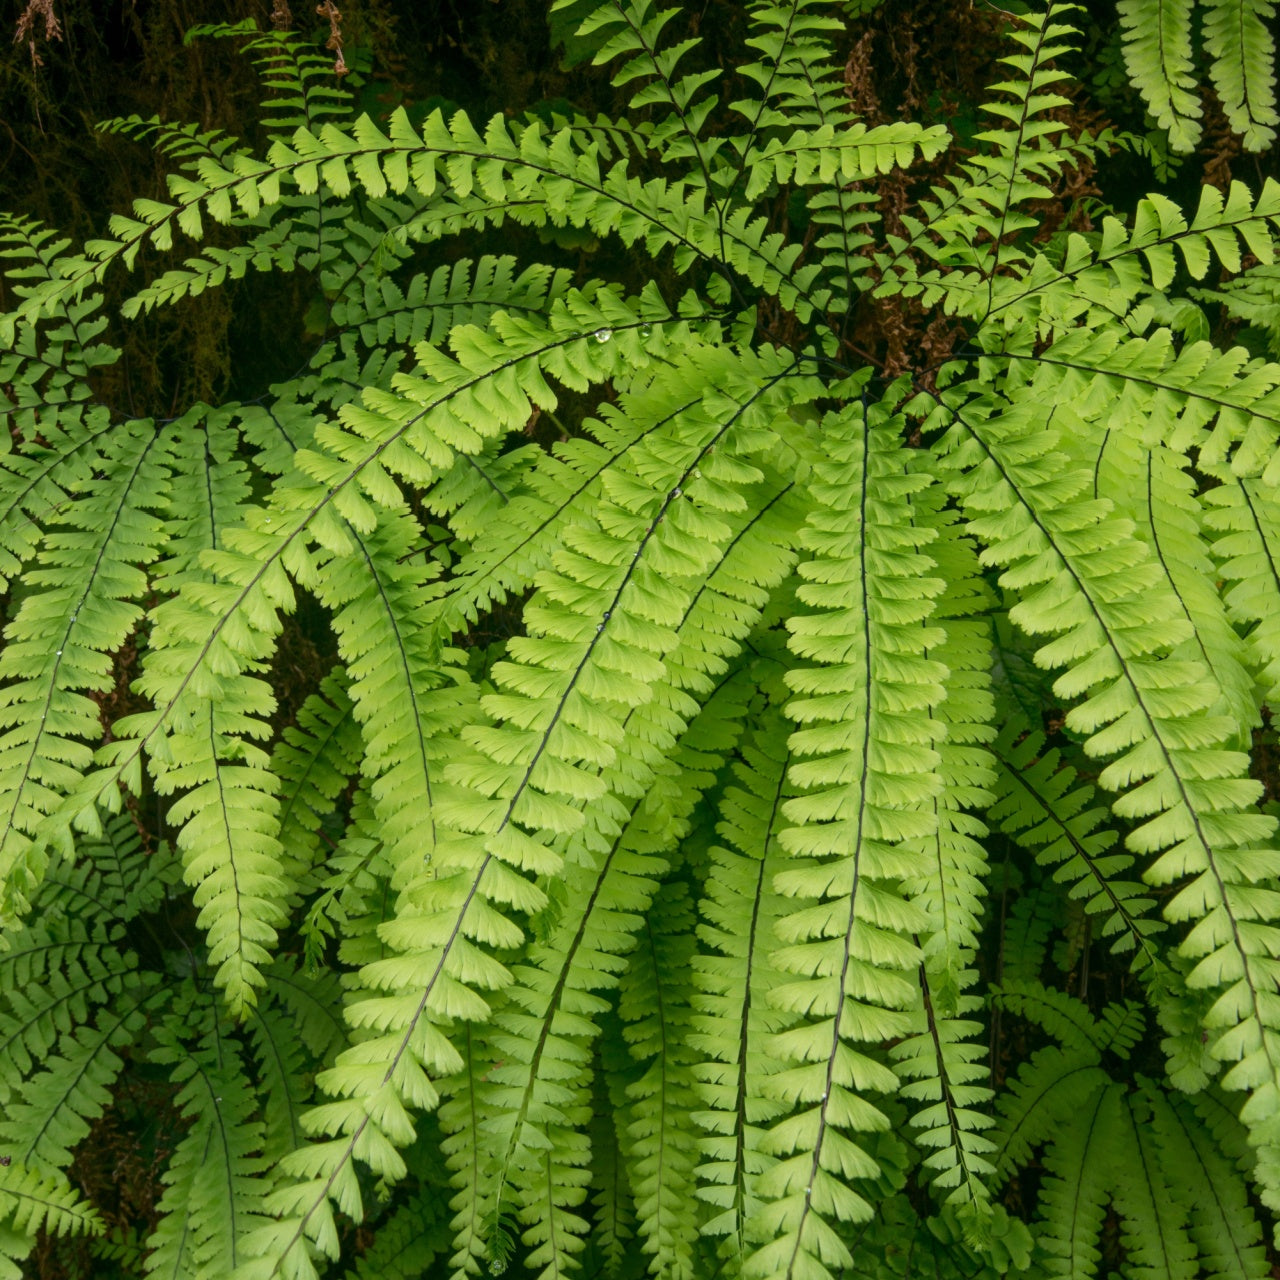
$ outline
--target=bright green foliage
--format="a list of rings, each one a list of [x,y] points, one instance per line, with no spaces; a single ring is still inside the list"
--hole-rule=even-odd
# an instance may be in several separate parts
[[[1200,140],[1202,108],[1193,53],[1194,28],[1200,25],[1209,78],[1230,124],[1248,150],[1265,151],[1275,140],[1280,117],[1276,101],[1275,7],[1271,0],[1206,0],[1194,7],[1191,0],[1118,0],[1126,67],[1157,125],[1168,132],[1170,148],[1176,152],[1192,152]]]
[[[8,590],[0,685],[0,1276],[46,1236],[104,1230],[68,1170],[139,1086],[172,1126],[155,1226],[93,1243],[95,1274],[222,1280],[518,1275],[786,1280],[1003,1275],[1249,1280],[1269,1273],[1263,1220],[1280,1206],[1280,844],[1251,750],[1280,706],[1280,364],[1209,343],[1207,318],[1178,284],[1276,334],[1280,187],[1204,189],[1193,211],[1159,195],[1042,241],[1038,211],[1070,168],[1116,144],[1068,129],[1077,28],[1069,5],[1005,18],[1006,49],[978,136],[887,232],[870,183],[948,153],[946,127],[857,120],[843,87],[841,8],[816,0],[750,4],[732,102],[681,11],[649,0],[565,0],[551,15],[576,58],[606,65],[632,105],[627,119],[353,113],[317,55],[293,39],[232,28],[265,76],[267,149],[161,122],[115,121],[169,164],[166,199],[141,200],[80,251],[19,217],[0,223],[0,255],[16,302],[0,319],[0,573]],[[256,272],[299,271],[315,282],[324,333],[307,364],[250,402],[189,406],[171,421],[134,418],[97,402],[107,281],[127,277],[126,321]],[[1204,46],[1231,122],[1260,147],[1274,124],[1267,4],[1206,5]],[[1190,6],[1121,5],[1133,76],[1178,147],[1196,137]],[[849,333],[878,305],[917,308],[957,330],[952,355],[917,378],[869,368]],[[637,269],[622,282],[528,260],[535,231],[559,264],[567,237],[611,243]],[[461,257],[450,241],[490,243],[497,232],[514,252]],[[190,256],[134,279],[184,237]],[[292,664],[302,635],[321,657],[309,674]]]

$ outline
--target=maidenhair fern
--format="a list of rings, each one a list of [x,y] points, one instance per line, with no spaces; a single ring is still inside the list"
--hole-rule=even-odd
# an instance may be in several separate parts
[[[559,0],[551,17],[576,56],[610,68],[627,116],[356,114],[320,56],[292,37],[223,26],[263,71],[265,149],[167,121],[113,121],[170,167],[164,198],[142,199],[80,250],[24,217],[0,222],[0,253],[14,304],[0,319],[0,572],[7,588],[0,665],[0,1273],[14,1275],[37,1240],[94,1236],[77,1256],[93,1275],[247,1279],[499,1275],[813,1280],[853,1276],[1263,1277],[1280,1192],[1280,842],[1257,766],[1280,692],[1280,365],[1206,340],[1210,305],[1280,334],[1274,267],[1280,186],[1204,188],[1193,211],[1159,195],[1045,239],[1037,212],[1066,175],[1119,143],[1067,125],[1079,15],[1065,3],[1002,18],[1006,52],[973,147],[955,152],[945,126],[857,119],[842,81],[843,10],[817,0],[751,3],[735,76],[723,75],[680,10],[648,0]],[[299,271],[319,294],[310,359],[250,400],[191,405],[164,422],[117,411],[102,392],[120,290],[124,324],[259,273]],[[1275,124],[1267,4],[1206,5],[1203,42],[1229,121],[1257,148]],[[1178,147],[1197,129],[1189,6],[1121,5],[1134,78]],[[150,1221],[127,1229],[76,1162],[142,1108],[159,1173]],[[911,308],[955,333],[943,357],[906,372],[865,361],[857,330],[877,307]],[[617,247],[622,279],[594,278],[564,246],[574,234]],[[912,205],[883,226],[874,183],[917,168]]]
[[[1241,135],[1243,146],[1254,151],[1266,150],[1275,140],[1280,117],[1276,101],[1274,4],[1269,0],[1207,0],[1195,7],[1190,0],[1118,0],[1126,67],[1157,125],[1168,132],[1169,145],[1174,152],[1191,152],[1201,139],[1203,110],[1196,73],[1195,46],[1203,47],[1210,81],[1232,130]]]

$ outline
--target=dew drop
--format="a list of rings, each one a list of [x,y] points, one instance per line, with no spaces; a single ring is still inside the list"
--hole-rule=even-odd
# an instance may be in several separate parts
[[[699,468],[695,468],[693,475],[695,479],[701,479],[702,474]]]
[[[604,621],[608,621],[611,616],[611,611],[606,610],[602,616]]]
[[[612,331],[606,327],[596,330],[594,336],[596,341],[602,344],[608,342],[612,336]]]
[[[604,628],[604,623],[599,623],[596,628],[597,633],[602,632]]]
[[[60,649],[59,648],[56,652],[56,656],[61,656],[64,650]]]
[[[811,1192],[812,1188],[807,1186],[805,1189],[805,1198],[808,1199],[811,1197]]]
[[[639,333],[642,338],[649,338],[652,333],[652,326],[649,324],[643,324],[640,328]]]
[[[678,486],[671,491],[670,496],[671,499],[678,499],[682,494],[682,489]]]
[[[506,1261],[497,1257],[490,1263],[490,1271],[492,1275],[499,1276],[503,1274],[507,1267]]]

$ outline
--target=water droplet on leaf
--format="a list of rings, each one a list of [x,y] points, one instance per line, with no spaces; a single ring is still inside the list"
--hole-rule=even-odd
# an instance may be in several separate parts
[[[652,326],[649,324],[645,324],[640,327],[639,333],[642,338],[647,338],[651,336],[652,332]]]
[[[681,496],[682,492],[681,488],[678,486],[672,490],[670,496],[671,499],[677,499]]]
[[[612,331],[606,327],[596,330],[594,336],[597,342],[602,344],[608,342],[612,336]]]

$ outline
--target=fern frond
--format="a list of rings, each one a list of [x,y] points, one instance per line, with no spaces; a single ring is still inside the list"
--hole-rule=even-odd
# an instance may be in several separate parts
[[[72,1149],[89,1134],[90,1122],[98,1118],[111,1100],[110,1088],[124,1065],[119,1052],[134,1041],[146,1023],[148,1013],[165,1005],[169,993],[140,990],[141,983],[136,979],[122,983],[122,994],[116,1005],[99,1010],[95,1022],[75,1027],[59,1041],[57,1052],[41,1059],[41,1069],[19,1086],[20,1101],[9,1101],[0,1124],[0,1140],[15,1165],[45,1174],[55,1173],[71,1163]]]
[[[0,1239],[0,1249],[7,1259],[23,1256],[22,1245],[15,1235],[32,1236],[42,1228],[57,1234],[99,1234],[104,1228],[96,1211],[87,1205],[63,1177],[39,1172],[12,1164],[0,1166],[0,1215],[7,1220],[7,1227]]]
[[[116,425],[107,410],[97,407],[64,428],[46,421],[39,429],[38,444],[4,455],[0,467],[0,582],[7,586],[33,558],[44,537],[45,531],[91,482]]]
[[[1188,1232],[1189,1197],[1179,1192],[1186,1166],[1169,1162],[1169,1149],[1151,1123],[1151,1108],[1169,1104],[1153,1090],[1125,1096],[1119,1103],[1120,1138],[1126,1157],[1115,1163],[1115,1205],[1128,1229],[1122,1241],[1135,1276],[1150,1280],[1195,1280],[1204,1273],[1198,1265],[1197,1250]]]
[[[192,629],[192,612],[183,595],[162,603],[153,613],[154,625],[139,684],[163,710],[136,713],[114,726],[121,739],[111,745],[109,758],[123,759],[126,778],[137,768],[141,742],[148,746],[150,770],[161,795],[184,792],[169,811],[169,821],[180,828],[177,840],[187,881],[193,885],[212,962],[232,1008],[240,1013],[252,1005],[283,911],[277,799],[278,780],[268,772],[266,752],[252,743],[269,732],[264,719],[275,703],[264,682],[253,678],[234,683],[226,677],[226,663],[209,654],[217,636]],[[205,510],[195,540],[224,537],[215,511]],[[189,587],[217,591],[206,570],[188,569]],[[263,630],[248,629],[236,638],[261,645]],[[110,793],[100,774],[85,781],[101,795]]]
[[[511,1251],[510,1234],[499,1218],[494,1198],[491,1157],[484,1147],[482,1097],[488,1072],[502,1063],[494,1060],[481,1040],[479,1029],[469,1022],[463,1024],[453,1038],[462,1064],[449,1080],[438,1116],[445,1133],[440,1149],[448,1164],[455,1193],[448,1203],[454,1213],[450,1223],[453,1234],[452,1274],[459,1277],[478,1274],[485,1263],[504,1271]]]
[[[341,995],[338,980],[331,974],[313,974],[278,961],[266,972],[266,990],[272,1000],[291,1015],[297,1035],[314,1059],[325,1063],[346,1041],[346,1030],[341,1011]]]
[[[10,401],[7,392],[0,400],[0,411],[13,414],[14,425],[31,436],[62,424],[64,430],[80,418],[92,393],[88,382],[94,371],[116,362],[120,353],[115,346],[94,341],[107,326],[100,293],[68,300],[46,311],[53,324],[16,323],[8,316],[0,317],[0,380],[18,399]],[[35,220],[0,213],[0,271],[17,298],[32,298],[53,288],[70,262],[65,253],[69,243]]]
[[[1110,1149],[1120,1122],[1116,1110],[1122,1105],[1119,1086],[1109,1085],[1091,1094],[1043,1157],[1047,1174],[1040,1195],[1041,1220],[1038,1241],[1045,1254],[1045,1273],[1072,1278],[1093,1275],[1101,1255],[1097,1246],[1108,1193],[1107,1176],[1113,1162]]]
[[[164,1177],[166,1188],[159,1205],[162,1216],[149,1241],[150,1250],[146,1263],[148,1277],[176,1280],[189,1275],[230,1275],[242,1259],[244,1236],[253,1228],[269,1186],[264,1159],[255,1153],[262,1148],[262,1123],[250,1119],[255,1100],[241,1064],[239,1050],[223,1026],[211,1025],[201,1038],[199,1048],[190,1051],[166,1029],[159,1031],[156,1060],[173,1065],[172,1080],[181,1087],[176,1100],[192,1124],[176,1148]],[[210,1020],[216,1024],[218,1015],[215,1009]]]
[[[1212,556],[1204,534],[1202,506],[1195,498],[1195,480],[1188,474],[1186,457],[1157,444],[1139,462],[1139,475],[1145,470],[1145,501],[1139,526],[1145,530],[1192,627],[1194,636],[1171,656],[1190,657],[1204,664],[1221,690],[1222,708],[1239,726],[1232,746],[1247,749],[1253,729],[1260,725],[1253,673],[1249,669],[1247,649],[1233,626],[1221,593],[1215,589]]]
[[[592,1158],[592,1208],[594,1212],[593,1232],[588,1242],[588,1260],[593,1250],[603,1264],[600,1269],[605,1280],[619,1280],[626,1271],[638,1276],[640,1269],[636,1253],[628,1248],[635,1235],[634,1209],[622,1146],[610,1094],[619,1087],[617,1081],[609,1082],[601,1070],[593,1072],[594,1089],[590,1143]]]
[[[258,69],[265,91],[263,124],[273,135],[282,136],[300,127],[314,128],[326,119],[349,115],[351,94],[335,81],[332,57],[320,52],[314,45],[288,32],[272,31],[260,32],[252,18],[236,23],[195,24],[186,33],[187,42],[199,38],[246,39],[242,47]]]
[[[1204,0],[1204,45],[1210,57],[1210,75],[1232,130],[1240,134],[1247,150],[1264,151],[1275,141],[1280,115],[1277,111],[1274,29],[1269,25],[1276,12],[1272,0]]]
[[[1114,936],[1113,950],[1135,950],[1135,962],[1160,963],[1150,938],[1165,926],[1148,915],[1153,903],[1140,883],[1119,878],[1134,864],[1131,853],[1114,851],[1116,832],[1097,829],[1107,816],[1104,808],[1090,806],[1096,792],[1087,784],[1076,785],[1076,770],[1062,763],[1058,749],[1045,750],[1044,734],[1028,731],[1021,718],[1011,716],[994,747],[997,762],[996,803],[989,813],[994,823],[1035,854],[1042,867],[1053,868],[1055,881],[1071,884],[1071,895],[1085,897],[1087,910],[1105,915],[1102,936]]]
[[[1098,1064],[1099,1056],[1091,1045],[1065,1050],[1054,1046],[1035,1052],[999,1096],[997,1104],[998,1120],[990,1135],[997,1146],[996,1181],[1006,1181],[1016,1166],[1028,1163],[1035,1147],[1060,1133],[1078,1132],[1076,1123],[1087,1106],[1096,1107],[1110,1080]]]
[[[108,690],[112,683],[110,652],[122,643],[142,613],[135,601],[146,592],[146,578],[139,566],[156,558],[165,529],[155,512],[165,504],[168,482],[165,449],[152,424],[140,421],[112,432],[113,465],[107,475],[87,481],[83,494],[61,515],[62,530],[46,534],[31,581],[44,589],[29,595],[5,629],[5,644],[0,655],[0,728],[6,731],[0,759],[0,877],[5,881],[0,911],[9,921],[23,912],[47,862],[45,839],[37,833],[64,793],[72,790],[92,760],[88,742],[100,736],[99,706],[86,694]]]
[[[661,8],[652,0],[607,0],[582,16],[573,35],[579,40],[591,40],[595,65],[626,58],[611,78],[615,87],[643,81],[630,97],[632,109],[656,108],[660,116],[644,129],[645,140],[665,162],[687,162],[682,167],[698,174],[704,187],[709,189],[717,152],[724,140],[704,135],[704,124],[717,103],[716,95],[702,91],[720,77],[719,68],[677,74],[678,62],[701,42],[696,36],[663,46],[663,29],[681,12],[677,7]],[[574,7],[575,0],[557,0],[552,12]]]
[[[345,1280],[416,1280],[427,1274],[432,1262],[447,1248],[447,1235],[444,1231],[439,1205],[439,1189],[427,1186],[395,1209],[379,1224],[374,1244],[361,1255],[355,1267],[347,1272]]]
[[[765,1097],[759,1082],[782,1066],[769,1053],[769,1037],[788,1026],[790,1018],[770,1006],[769,993],[783,978],[772,965],[773,929],[784,903],[772,890],[773,878],[784,864],[778,844],[789,756],[784,747],[785,725],[776,714],[764,717],[741,748],[741,762],[735,766],[736,785],[727,788],[719,804],[719,832],[728,844],[712,847],[700,911],[699,937],[706,950],[694,959],[694,1010],[688,1044],[703,1056],[695,1068],[699,1098],[704,1107],[695,1117],[707,1135],[701,1141],[698,1196],[719,1210],[703,1228],[704,1233],[726,1237],[739,1267],[748,1252],[745,1226],[761,1208],[754,1184],[771,1162],[761,1147],[765,1126],[780,1115],[781,1106]]]
[[[582,820],[576,805],[598,793],[584,767],[617,740],[618,692],[631,686],[613,663],[620,660],[651,681],[662,668],[647,650],[667,619],[667,592],[658,574],[701,561],[706,552],[693,537],[706,537],[710,526],[678,508],[664,527],[661,519],[679,496],[677,489],[663,495],[648,488],[633,495],[627,531],[598,544],[614,582],[601,611],[619,616],[605,637],[607,617],[595,624],[565,609],[551,581],[544,589],[547,605],[525,610],[531,634],[499,676],[505,692],[483,700],[487,710],[510,721],[506,730],[478,725],[469,736],[472,749],[444,771],[459,798],[438,806],[440,823],[460,834],[438,845],[431,867],[405,883],[398,919],[381,931],[396,953],[365,967],[363,981],[373,991],[390,992],[361,1001],[349,1012],[356,1025],[379,1031],[345,1054],[322,1078],[328,1090],[345,1098],[313,1111],[310,1123],[345,1136],[298,1153],[288,1164],[307,1181],[278,1195],[276,1205],[290,1217],[259,1236],[263,1271],[301,1264],[303,1230],[318,1233],[323,1249],[332,1248],[331,1190],[339,1206],[358,1213],[359,1199],[350,1158],[357,1154],[384,1175],[400,1176],[404,1166],[394,1147],[409,1141],[413,1131],[403,1102],[434,1108],[438,1096],[423,1068],[437,1078],[460,1069],[460,1059],[438,1029],[440,1019],[484,1017],[489,1008],[478,991],[506,985],[510,975],[475,944],[513,946],[520,934],[502,910],[537,911],[544,894],[519,873],[557,869],[560,858],[521,827],[569,832]],[[473,430],[458,420],[463,405],[449,390],[479,386],[476,376],[423,347],[438,381],[418,391],[431,404],[449,408],[436,422],[480,444]],[[523,421],[530,408],[518,381],[507,383],[499,400],[486,385],[476,422]],[[457,351],[492,368],[512,369],[506,350],[485,335],[459,329],[452,337]],[[711,443],[726,432],[705,429],[676,465],[686,482]],[[653,596],[658,613],[636,612],[636,623],[621,631],[633,609],[652,610],[642,595],[623,594],[634,576]],[[557,350],[540,331],[523,328],[518,337],[536,351]],[[582,715],[603,738],[595,746],[571,724]],[[526,372],[549,395],[536,362]],[[597,350],[614,345],[607,333],[592,343]],[[572,600],[583,589],[567,576]],[[570,385],[580,384],[583,373],[571,368]],[[357,507],[348,507],[348,518],[364,520]],[[421,385],[401,380],[408,396]],[[663,471],[673,463],[654,456]],[[611,369],[617,354],[605,352]]]
[[[93,244],[93,256],[68,263],[66,279],[41,294],[19,313],[34,318],[88,288],[117,258],[129,267],[144,243],[165,251],[172,245],[174,225],[195,227],[201,207],[220,224],[232,221],[240,211],[251,218],[281,200],[284,179],[305,195],[314,195],[322,182],[339,200],[361,187],[375,200],[412,189],[428,200],[440,185],[465,201],[477,190],[495,211],[530,225],[575,223],[602,237],[616,233],[627,246],[642,240],[652,256],[670,248],[680,272],[699,262],[709,263],[724,276],[739,275],[756,289],[773,293],[803,319],[822,309],[827,294],[811,290],[818,267],[797,265],[802,246],[786,244],[781,234],[765,235],[765,221],[744,207],[721,219],[697,184],[631,177],[624,158],[602,171],[602,143],[565,128],[548,137],[538,121],[515,127],[495,116],[482,137],[460,113],[447,123],[437,110],[417,131],[402,108],[392,115],[386,135],[365,115],[346,132],[328,124],[315,133],[299,128],[287,143],[275,141],[265,162],[240,153],[231,154],[226,165],[206,159],[199,164],[200,181],[174,173],[167,178],[173,202],[135,200],[133,217],[116,216],[110,225],[114,239]]]
[[[1218,534],[1211,547],[1221,576],[1229,585],[1223,593],[1231,622],[1248,629],[1245,638],[1249,660],[1263,700],[1273,709],[1280,707],[1280,495],[1274,487],[1259,480],[1223,475],[1220,484],[1203,495],[1206,524]]]
[[[696,1106],[693,1071],[694,1054],[687,1038],[691,1015],[689,976],[694,947],[691,925],[693,913],[686,886],[669,881],[660,892],[661,905],[644,927],[620,987],[619,1011],[626,1024],[623,1034],[643,1073],[626,1088],[629,1101],[622,1141],[643,1251],[650,1255],[650,1272],[678,1280],[693,1280],[693,1243],[697,1232],[694,1191],[699,1142],[692,1117]]]
[[[1099,777],[1103,787],[1126,790],[1112,806],[1118,816],[1141,823],[1127,839],[1130,850],[1156,858],[1145,875],[1150,884],[1189,878],[1164,913],[1170,922],[1197,921],[1181,945],[1181,954],[1196,964],[1191,986],[1226,988],[1208,1015],[1215,1057],[1240,1063],[1226,1076],[1232,1086],[1254,1091],[1249,1115],[1257,1118],[1254,1140],[1267,1149],[1276,1141],[1266,1110],[1280,1083],[1280,1047],[1270,995],[1278,978],[1268,942],[1271,926],[1244,922],[1271,916],[1266,847],[1275,822],[1251,810],[1260,787],[1247,777],[1247,757],[1230,749],[1235,723],[1214,711],[1218,695],[1203,666],[1170,656],[1190,630],[1175,594],[1162,583],[1144,548],[1106,508],[1081,497],[1087,475],[1063,468],[1050,434],[1018,417],[1018,424],[995,416],[952,437],[975,467],[962,486],[967,508],[992,512],[970,522],[970,531],[989,540],[988,561],[1009,564],[1001,582],[1022,596],[1009,616],[1028,632],[1058,636],[1036,654],[1039,665],[1068,667],[1053,688],[1063,699],[1085,698],[1067,714],[1067,727],[1086,736],[1086,753],[1114,758]],[[1041,440],[1035,454],[1021,452],[1029,438]]]
[[[361,754],[358,724],[354,717],[345,674],[339,667],[324,678],[318,692],[309,696],[297,713],[296,725],[287,726],[272,752],[271,771],[282,780],[279,836],[286,880],[300,884],[320,860],[317,855],[325,839],[324,823],[333,815],[338,797],[358,772]]]
[[[389,949],[377,936],[377,928],[393,914],[394,896],[390,886],[391,867],[378,838],[367,787],[359,786],[353,798],[347,830],[326,860],[325,873],[317,876],[319,891],[300,924],[307,966],[311,971],[320,971],[326,963],[329,938],[339,937],[338,959],[353,969],[387,955]]]
[[[136,956],[113,948],[92,945],[68,949],[66,956],[34,990],[7,989],[0,1015],[0,1106],[7,1106],[14,1090],[50,1057],[57,1043],[90,1021],[91,1012],[110,1002],[122,1000],[131,985],[127,977],[136,969]]]
[[[1206,1280],[1225,1280],[1226,1276],[1257,1280],[1267,1275],[1268,1267],[1261,1242],[1262,1229],[1248,1201],[1246,1186],[1238,1166],[1231,1156],[1247,1149],[1245,1130],[1222,1108],[1216,1118],[1218,1128],[1232,1127],[1235,1141],[1222,1144],[1211,1126],[1198,1117],[1191,1101],[1147,1088],[1143,1095],[1152,1109],[1155,1136],[1167,1169],[1178,1173],[1171,1180],[1171,1190],[1189,1215],[1188,1229],[1200,1254]]]
[[[354,355],[359,344],[372,351],[392,345],[416,345],[420,342],[440,343],[455,326],[482,325],[497,311],[540,314],[566,295],[569,280],[568,273],[534,265],[518,272],[515,258],[483,256],[473,262],[466,259],[412,276],[403,287],[390,275],[370,271],[353,262],[349,281],[335,300],[330,315],[337,343],[348,356]],[[363,359],[350,373],[355,385],[368,385],[372,380]],[[376,242],[379,248],[395,239],[386,231]],[[333,360],[325,361],[326,376],[334,376]]]
[[[990,147],[963,166],[963,176],[954,178],[955,194],[935,190],[936,200],[924,206],[930,216],[928,233],[913,234],[909,243],[950,268],[962,266],[969,270],[951,271],[943,282],[934,271],[920,276],[906,251],[909,244],[889,239],[893,254],[882,265],[893,274],[894,284],[881,283],[879,293],[904,288],[909,296],[923,289],[923,297],[930,305],[946,292],[949,308],[982,320],[995,309],[1000,268],[1022,268],[1028,256],[1012,237],[1036,225],[1036,219],[1022,206],[1050,195],[1049,182],[1071,161],[1072,143],[1059,139],[1066,126],[1051,113],[1070,101],[1054,88],[1067,79],[1067,72],[1053,63],[1074,48],[1078,33],[1063,19],[1075,6],[1051,1],[1044,12],[1029,10],[1007,32],[1022,51],[1000,58],[1015,75],[989,87],[1003,97],[983,103],[983,110],[1009,126],[983,130],[976,137]]]
[[[935,826],[929,835],[909,844],[919,852],[920,870],[904,879],[903,889],[928,918],[927,932],[915,939],[923,952],[918,977],[922,997],[912,1034],[889,1051],[897,1072],[905,1082],[901,1095],[919,1106],[912,1118],[918,1144],[932,1151],[924,1162],[939,1189],[949,1189],[947,1204],[964,1205],[984,1219],[990,1216],[985,1176],[990,1173],[990,1143],[981,1133],[991,1122],[981,1109],[991,1096],[980,1061],[987,1049],[977,1041],[983,1027],[973,1017],[981,1002],[966,990],[977,976],[971,967],[977,946],[987,855],[979,841],[987,829],[969,810],[989,804],[995,773],[987,744],[994,710],[989,681],[990,652],[986,624],[971,617],[987,598],[974,546],[941,520],[930,553],[947,583],[932,615],[943,631],[943,640],[926,654],[947,666],[946,698],[929,709],[944,731],[937,744],[938,771],[946,786],[933,799]],[[935,489],[917,497],[917,506],[938,508],[944,495]]]
[[[248,1024],[257,1071],[258,1087],[264,1099],[263,1113],[264,1119],[261,1155],[269,1167],[302,1144],[305,1139],[300,1119],[311,1093],[306,1075],[301,1043],[290,1017],[260,1003],[253,1010]]]
[[[899,896],[893,880],[909,872],[903,844],[932,832],[939,729],[927,711],[942,700],[942,666],[921,656],[943,636],[923,623],[943,585],[923,549],[936,533],[915,520],[910,496],[927,485],[927,478],[908,474],[893,403],[872,406],[866,418],[857,402],[824,420],[810,491],[813,507],[802,540],[814,557],[801,566],[800,600],[812,610],[789,621],[796,657],[821,664],[792,669],[786,679],[797,695],[787,712],[800,726],[792,737],[791,783],[800,793],[783,807],[793,826],[781,834],[782,847],[799,863],[775,877],[777,892],[805,903],[786,913],[775,929],[784,945],[773,953],[773,964],[793,979],[774,988],[770,999],[779,1009],[802,1017],[802,1024],[776,1037],[769,1052],[790,1066],[764,1081],[765,1093],[793,1113],[773,1126],[764,1147],[778,1161],[757,1184],[765,1207],[748,1230],[766,1243],[748,1262],[747,1275],[822,1275],[851,1261],[834,1224],[867,1219],[871,1206],[848,1185],[856,1176],[875,1176],[876,1162],[849,1134],[880,1130],[889,1122],[865,1096],[870,1089],[896,1091],[895,1075],[856,1045],[904,1035],[919,992],[905,975],[920,959],[909,937],[927,926],[923,913]]]
[[[426,606],[431,594],[423,580],[434,576],[433,568],[407,558],[418,540],[416,523],[384,515],[377,526],[358,543],[355,553],[328,561],[318,588],[322,602],[333,610],[340,653],[347,665],[353,711],[364,736],[363,767],[387,856],[402,884],[447,836],[436,832],[438,810],[448,805],[450,793],[439,777],[450,749],[439,737],[444,726],[457,727],[475,718],[475,689],[458,664],[458,655],[439,651],[426,621]]]
[[[48,926],[56,917],[89,925],[94,939],[105,937],[119,944],[125,936],[125,925],[144,912],[156,909],[172,881],[174,868],[167,851],[144,852],[138,827],[130,815],[119,815],[105,822],[100,837],[82,839],[77,845],[78,862],[58,867],[43,880],[34,905],[37,917]]]
[[[571,594],[569,581],[610,545],[603,530],[638,533],[635,505],[665,498],[673,531],[653,525],[638,543],[628,540],[602,562],[631,567],[644,615],[621,609],[625,595],[606,602],[598,630],[639,637],[660,618],[672,635],[650,649],[662,662],[614,659],[609,669],[644,676],[649,690],[624,718],[610,756],[599,761],[598,794],[586,821],[567,838],[564,888],[553,894],[548,933],[530,947],[528,964],[517,967],[508,1007],[495,1011],[492,1056],[503,1061],[483,1099],[492,1121],[483,1140],[496,1154],[497,1182],[513,1181],[523,1198],[522,1219],[544,1228],[558,1212],[555,1205],[528,1203],[537,1189],[569,1187],[584,1159],[563,1116],[584,1101],[592,1014],[601,1008],[592,992],[613,983],[665,864],[661,857],[678,840],[701,791],[710,783],[734,734],[726,732],[727,685],[709,703],[681,740],[685,717],[695,709],[689,694],[711,692],[713,678],[722,673],[792,561],[785,548],[796,517],[787,507],[785,487],[761,504],[747,503],[734,491],[758,473],[711,450],[752,425],[751,400],[762,399],[758,386],[745,394],[746,405],[715,393],[717,419],[671,409],[667,393],[648,404],[622,401],[630,419],[657,423],[638,437],[626,467],[608,471],[597,520],[566,540],[579,558],[557,557],[565,601],[577,599],[593,619],[596,607],[581,585]],[[697,563],[686,534],[696,526],[704,538]],[[658,578],[648,576],[646,561],[666,568],[662,601]],[[693,518],[672,500],[683,496],[701,514]],[[576,1075],[582,1080],[576,1091],[561,1082]],[[563,1156],[565,1177],[554,1175]],[[752,512],[744,522],[737,508]]]
[[[1156,0],[1155,5],[1138,0],[1119,0],[1118,10],[1123,32],[1124,59],[1131,83],[1138,89],[1157,125],[1168,131],[1170,148],[1176,152],[1191,152],[1200,139],[1202,110],[1193,71],[1192,46],[1192,0]]]

